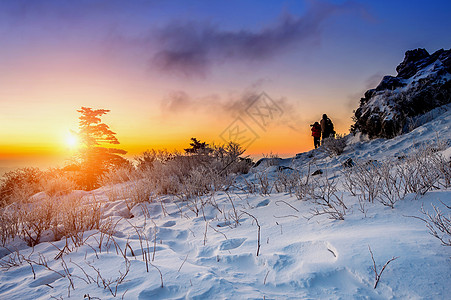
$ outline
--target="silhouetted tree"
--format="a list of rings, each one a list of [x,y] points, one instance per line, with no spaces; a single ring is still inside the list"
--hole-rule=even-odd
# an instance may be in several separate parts
[[[190,148],[188,148],[184,149],[186,153],[191,154],[207,154],[211,152],[212,152],[212,150],[206,142],[201,142],[195,138],[191,138]]]
[[[85,188],[89,190],[97,187],[98,178],[106,171],[119,166],[128,164],[127,160],[121,156],[128,152],[124,150],[115,148],[108,148],[101,146],[104,144],[120,144],[116,137],[116,133],[110,130],[109,126],[101,122],[101,116],[111,111],[104,109],[95,109],[83,107],[76,111],[82,114],[79,118],[79,130],[78,135],[83,145],[80,151],[80,172],[81,170],[80,184]]]

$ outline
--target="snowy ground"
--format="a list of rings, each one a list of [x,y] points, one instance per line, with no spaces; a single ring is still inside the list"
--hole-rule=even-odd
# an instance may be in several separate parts
[[[349,209],[343,221],[332,220],[325,216],[311,218],[311,210],[316,206],[310,201],[304,201],[285,193],[272,192],[269,196],[251,195],[237,191],[227,194],[223,192],[215,194],[213,199],[217,207],[209,205],[197,215],[183,203],[169,196],[163,197],[161,201],[136,206],[129,213],[124,199],[109,203],[105,187],[85,195],[93,195],[104,204],[104,215],[116,224],[112,238],[95,230],[84,233],[85,244],[65,252],[62,258],[54,259],[65,245],[65,240],[50,243],[45,241],[32,249],[18,243],[20,254],[37,262],[45,260],[49,268],[25,263],[0,272],[0,299],[83,299],[108,299],[116,297],[127,299],[451,299],[451,247],[442,246],[429,232],[423,221],[409,216],[421,216],[420,209],[432,210],[432,204],[443,209],[445,204],[451,207],[451,189],[434,190],[417,199],[411,193],[392,209],[376,202],[368,204],[366,216],[360,210],[357,198],[344,191],[344,201]],[[451,140],[451,114],[449,111],[407,135],[390,140],[354,141],[341,156],[331,158],[318,151],[301,154],[296,158],[280,161],[278,165],[301,168],[314,158],[314,167],[329,171],[322,176],[336,176],[339,180],[342,163],[351,157],[355,161],[367,159],[382,160],[407,154],[419,143],[433,140],[437,134],[444,140]],[[369,248],[371,247],[378,270],[391,258],[399,257],[386,266],[376,290],[372,259]],[[259,221],[261,246],[258,250],[258,227],[254,217]],[[442,153],[449,158],[451,152],[449,148]],[[118,285],[116,280],[124,274],[124,278]],[[246,179],[252,179],[254,170]],[[15,256],[11,254],[2,260]]]

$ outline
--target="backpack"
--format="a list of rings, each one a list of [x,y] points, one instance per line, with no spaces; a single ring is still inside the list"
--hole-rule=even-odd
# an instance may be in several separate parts
[[[326,132],[328,132],[330,134],[335,134],[334,127],[333,123],[332,122],[329,118],[327,118],[326,123]]]

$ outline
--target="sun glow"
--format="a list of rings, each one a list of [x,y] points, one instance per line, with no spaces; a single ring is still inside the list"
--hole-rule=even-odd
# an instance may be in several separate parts
[[[73,149],[78,147],[79,143],[78,137],[74,134],[72,133],[68,133],[65,140],[66,145],[70,148]]]

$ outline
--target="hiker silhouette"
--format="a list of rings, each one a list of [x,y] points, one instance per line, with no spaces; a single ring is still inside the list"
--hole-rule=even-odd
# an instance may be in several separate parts
[[[321,129],[321,125],[317,122],[313,123],[315,124],[310,125],[311,127],[312,135],[314,138],[314,145],[315,149],[319,147],[320,145],[320,140],[322,131]]]
[[[329,117],[325,114],[324,113],[320,122],[321,127],[322,139],[323,140],[330,137],[334,137],[335,135],[334,126],[332,122]]]

